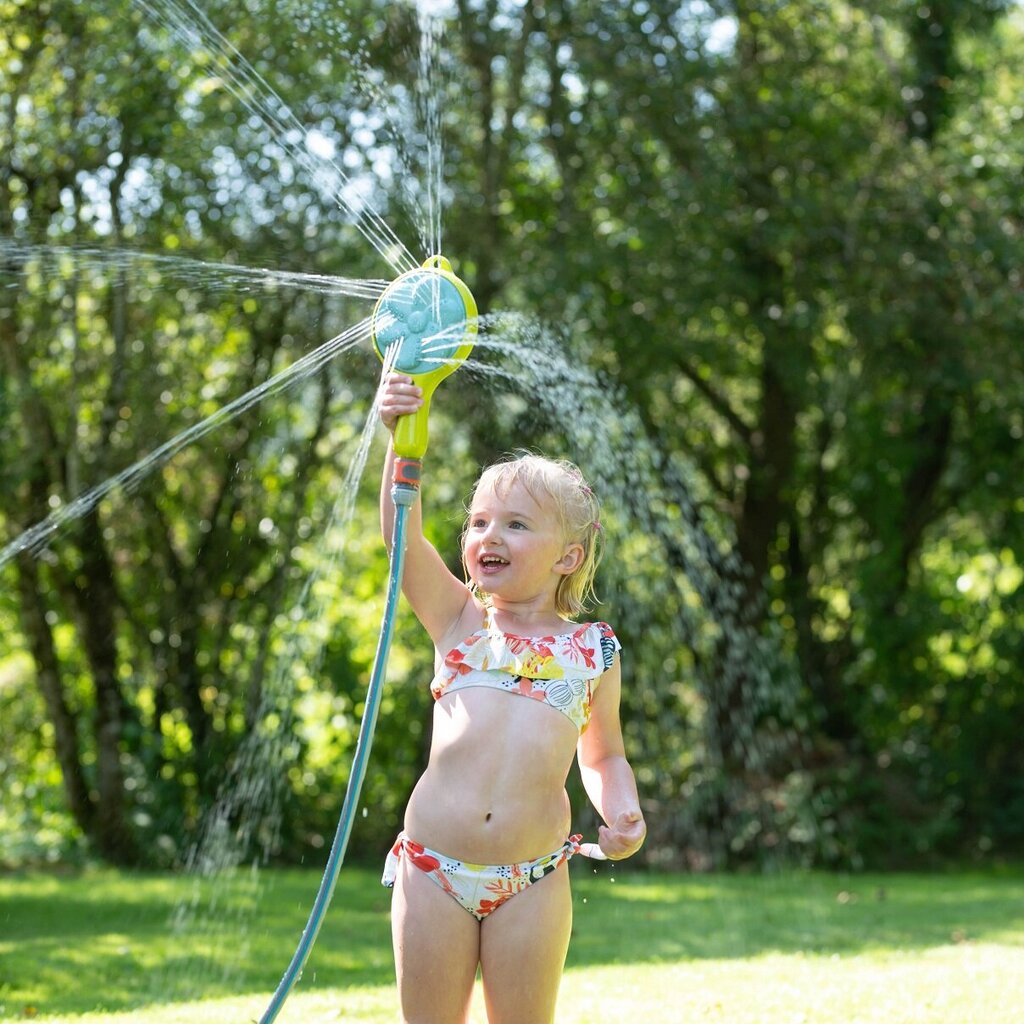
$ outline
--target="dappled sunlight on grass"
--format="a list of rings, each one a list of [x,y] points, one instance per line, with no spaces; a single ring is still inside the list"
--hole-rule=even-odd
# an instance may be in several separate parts
[[[273,992],[300,936],[320,879],[311,871],[264,871],[257,887],[250,886],[241,899],[220,891],[213,900],[192,878],[157,875],[132,875],[103,870],[63,876],[34,874],[0,877],[0,954],[7,968],[0,993],[0,1020],[15,1007],[33,1006],[55,1013],[85,1013],[102,1008],[111,1011],[250,992]],[[387,910],[390,896],[364,873],[351,868],[341,882],[306,971],[306,984],[385,986],[393,978]],[[172,921],[183,909],[191,914],[176,931]]]
[[[1016,1024],[1024,991],[1017,953],[995,945],[967,945],[928,950],[922,954],[889,953],[848,957],[774,954],[748,960],[706,960],[673,964],[649,964],[577,968],[566,972],[555,1024],[618,1024],[622,1021],[655,1020],[667,1024]],[[340,1022],[394,1023],[398,1015],[397,999],[392,985],[373,988],[341,988],[295,993],[282,1011],[277,1024],[336,1024]],[[34,1017],[38,1024],[243,1024],[256,1020],[266,1007],[266,995],[173,1004],[123,1013]],[[476,994],[469,1024],[487,1024],[480,993]]]
[[[260,995],[177,1003],[158,1007],[115,1013],[106,1012],[93,1014],[21,1017],[0,1017],[4,1021],[31,1019],[40,1024],[247,1024],[258,1019],[266,1009],[269,995]],[[297,993],[291,997],[278,1018],[278,1024],[334,1024],[340,1021],[385,1023],[392,1024],[397,1018],[397,1001],[391,988],[346,988],[309,994]]]
[[[664,880],[603,867],[576,883],[575,929],[569,964],[674,960],[678,959],[748,957],[773,952],[853,953],[889,949],[920,949],[971,940],[993,940],[1024,946],[1024,876],[1001,878],[983,875],[871,875],[845,876],[816,873],[774,875],[670,877]],[[643,934],[643,941],[623,943],[622,935]]]
[[[580,1020],[603,1022],[657,1020],[666,1024],[1019,1024],[1024,986],[1019,951],[997,946],[968,944],[911,954],[892,951],[852,956],[768,955],[745,960],[713,959],[671,964],[591,968],[568,972],[562,987],[558,1024]]]
[[[585,1019],[597,1024],[642,1016],[674,1024],[706,1021],[741,1024],[1018,1024],[1017,1010],[1024,1000],[1024,874],[844,875],[789,873],[771,876],[649,876],[622,865],[588,865],[582,870],[574,863],[574,933],[557,1024]],[[221,1024],[259,1019],[297,943],[320,879],[315,871],[268,871],[244,893],[218,892],[211,920],[198,913],[179,934],[169,927],[176,908],[202,906],[191,878],[97,870],[78,875],[25,874],[0,877],[0,1021],[34,1020],[43,1024]],[[347,866],[304,975],[278,1020],[282,1024],[364,1021],[392,1024],[397,1017],[388,918],[389,894],[379,886],[377,872]],[[471,1024],[486,1024],[481,1000],[477,998]]]

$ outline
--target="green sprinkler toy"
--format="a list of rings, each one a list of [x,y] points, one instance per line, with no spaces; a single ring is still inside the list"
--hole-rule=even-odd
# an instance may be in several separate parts
[[[394,449],[399,458],[422,459],[428,445],[428,420],[430,399],[438,384],[458,368],[471,351],[477,331],[477,306],[468,288],[453,272],[449,261],[441,255],[428,258],[421,268],[405,273],[388,286],[377,302],[372,319],[373,343],[382,360],[392,359],[392,369],[412,377],[423,393],[424,404],[417,414],[400,418],[394,433]]]

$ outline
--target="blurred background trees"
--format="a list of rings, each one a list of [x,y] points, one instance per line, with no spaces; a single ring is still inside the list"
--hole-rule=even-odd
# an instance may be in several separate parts
[[[328,140],[405,243],[419,255],[418,220],[424,140],[407,126],[427,109],[416,91],[428,56],[444,122],[445,247],[484,310],[525,313],[607,386],[607,418],[630,423],[633,442],[586,469],[637,507],[612,514],[603,615],[627,645],[625,727],[652,814],[651,860],[702,867],[784,856],[849,865],[1019,853],[1024,832],[1020,443],[1024,425],[1021,319],[1022,14],[1000,2],[457,2],[437,52],[424,51],[413,6],[365,2],[319,9],[266,1],[207,5],[208,15],[310,130]],[[330,514],[370,406],[378,368],[364,347],[186,449],[132,494],[114,494],[36,557],[22,555],[0,569],[1,861],[91,850],[120,863],[179,858],[248,736],[276,729],[281,815],[268,849],[296,858],[329,837],[340,804],[376,630],[385,563],[373,516],[374,459],[340,555],[331,554]],[[364,316],[372,308],[309,288],[237,286],[210,263],[387,279],[391,271],[287,156],[280,138],[230,94],[214,53],[173,37],[128,3],[0,2],[0,262],[0,525],[4,542]],[[500,387],[474,387],[460,374],[435,404],[428,504],[437,543],[454,552],[458,505],[483,461],[521,444],[587,452],[575,410],[506,402]],[[374,813],[353,838],[357,853],[386,844],[424,752],[430,655],[413,622],[403,621],[366,794]],[[292,615],[314,570],[317,617]],[[712,568],[696,580],[694,537]],[[206,268],[145,258],[169,254],[206,262]]]

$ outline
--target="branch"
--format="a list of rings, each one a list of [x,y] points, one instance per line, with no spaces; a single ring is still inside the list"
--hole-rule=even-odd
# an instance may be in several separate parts
[[[711,384],[684,361],[679,360],[676,364],[678,370],[710,404],[716,413],[724,419],[738,439],[750,453],[754,450],[754,431],[732,407],[726,398],[713,388]]]

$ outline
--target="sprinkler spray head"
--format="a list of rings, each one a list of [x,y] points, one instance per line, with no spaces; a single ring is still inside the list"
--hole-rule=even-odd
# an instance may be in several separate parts
[[[421,267],[400,276],[386,288],[377,303],[371,321],[371,333],[375,349],[382,360],[393,358],[393,369],[412,378],[422,391],[424,404],[415,414],[400,417],[394,433],[394,450],[399,459],[420,460],[427,449],[429,404],[438,383],[457,369],[470,353],[477,333],[477,306],[469,289],[452,271],[450,262],[442,255],[428,257]]]

